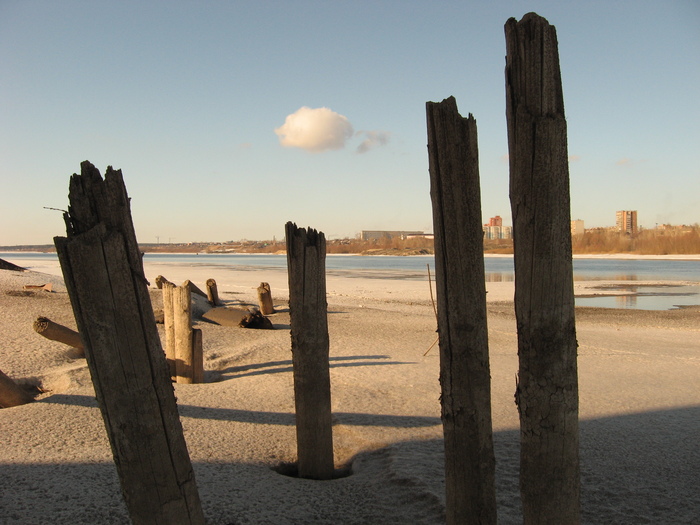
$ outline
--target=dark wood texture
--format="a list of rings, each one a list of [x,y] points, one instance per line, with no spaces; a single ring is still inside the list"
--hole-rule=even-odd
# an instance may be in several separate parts
[[[438,326],[440,354],[441,403],[445,445],[446,494],[446,516],[448,524],[469,523],[496,524],[495,464],[492,431],[486,300],[476,122],[471,113],[467,119],[459,115],[455,98],[451,97],[439,103],[427,102],[428,151],[435,240],[435,254]]]
[[[570,206],[567,137],[556,31],[545,19],[529,12],[520,22],[510,18],[505,26],[507,51],[506,64],[506,85],[510,175],[510,196],[513,220],[515,275],[515,304],[518,332],[519,369],[516,399],[520,415],[521,437],[521,472],[520,483],[525,524],[571,524],[580,522],[580,492],[577,360],[570,225]]]
[[[329,341],[327,319],[325,268],[326,241],[323,233],[312,229],[303,229],[290,222],[286,226],[286,236],[289,286],[289,298],[296,418],[298,469],[300,477],[316,479],[331,479],[334,471],[329,363]]]
[[[124,497],[132,522],[136,524],[203,524],[204,520],[193,472],[184,438],[168,369],[157,331],[132,221],[128,197],[121,173],[109,167],[103,180],[98,170],[87,161],[81,164],[81,174],[71,176],[69,194],[70,202],[69,211],[64,215],[68,236],[54,239],[79,331],[85,345],[87,361],[111,446]]]

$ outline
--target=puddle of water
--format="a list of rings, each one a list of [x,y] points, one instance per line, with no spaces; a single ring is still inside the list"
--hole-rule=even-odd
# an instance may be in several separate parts
[[[610,287],[603,288],[608,292],[622,292],[626,295],[604,295],[592,297],[575,297],[575,306],[583,306],[613,308],[621,308],[651,310],[668,310],[683,306],[700,305],[700,286],[626,286]]]

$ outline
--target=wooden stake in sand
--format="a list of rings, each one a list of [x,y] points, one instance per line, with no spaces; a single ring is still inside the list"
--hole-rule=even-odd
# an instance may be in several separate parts
[[[258,300],[260,311],[262,315],[269,315],[274,313],[273,300],[272,301],[271,289],[269,283],[265,282],[261,282],[257,290]]]
[[[559,62],[556,31],[545,19],[530,12],[519,22],[511,18],[505,25],[507,51],[506,62],[506,85],[510,175],[510,196],[513,218],[515,278],[515,307],[518,330],[519,371],[516,398],[520,415],[521,459],[520,486],[523,506],[524,524],[571,524],[580,522],[580,483],[579,460],[577,359],[570,224],[570,207],[567,135]]]
[[[1,371],[0,372],[0,408],[8,408],[25,404],[34,401],[33,397],[27,392],[15,383],[14,381]]]
[[[218,293],[218,288],[215,279],[211,278],[206,280],[207,297],[212,306],[216,307],[222,305]]]
[[[171,377],[175,382],[191,384],[203,382],[203,366],[202,335],[201,330],[192,328],[192,290],[190,281],[185,281],[182,286],[176,286],[166,280],[162,283],[165,338],[165,354],[168,361]]]
[[[83,344],[81,339],[79,333],[67,327],[54,322],[45,317],[38,317],[33,324],[34,330],[39,334],[48,339],[60,342],[75,348],[80,356],[84,357],[85,354]]]
[[[327,319],[325,268],[326,243],[324,233],[311,229],[301,229],[289,221],[286,225],[286,235],[289,287],[289,299],[296,416],[296,426],[299,476],[314,479],[331,479],[334,473],[329,362],[329,341]]]
[[[486,301],[476,122],[472,115],[465,119],[459,114],[455,99],[451,97],[439,103],[427,102],[428,145],[435,240],[435,253],[438,329],[439,334],[441,399],[445,447],[446,499],[447,524],[475,523],[496,524],[495,463],[492,434]]]
[[[104,180],[93,165],[86,161],[81,164],[81,175],[73,175],[70,180],[69,211],[65,215],[67,238],[58,237],[54,240],[79,331],[85,344],[87,361],[109,439],[127,508],[133,523],[203,524],[204,520],[193,472],[181,426],[167,364],[161,347],[131,216],[128,197],[121,173],[108,166]]]

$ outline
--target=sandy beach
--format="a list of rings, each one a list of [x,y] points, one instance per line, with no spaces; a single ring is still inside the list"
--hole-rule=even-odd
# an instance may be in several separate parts
[[[203,289],[207,277],[216,279],[221,297],[228,305],[253,304],[261,281],[270,283],[277,313],[270,316],[276,330],[250,330],[197,322],[203,333],[206,384],[174,386],[205,515],[209,524],[444,524],[444,484],[439,395],[437,346],[424,355],[436,338],[436,325],[427,282],[378,278],[357,271],[352,276],[330,272],[327,280],[335,465],[351,465],[351,476],[331,481],[312,481],[280,475],[274,467],[295,460],[296,452],[286,271],[280,270],[234,271],[149,263],[144,269],[152,285],[154,309],[159,307],[160,293],[152,283],[159,274],[178,284],[188,278]],[[657,311],[576,308],[579,362],[583,523],[595,524],[700,524],[700,309]],[[75,323],[57,263],[46,263],[27,272],[0,270],[0,370],[18,382],[42,388],[35,403],[0,410],[0,524],[121,524],[129,522],[85,359],[75,359],[67,346],[40,337],[31,326],[40,315],[74,328]],[[487,283],[494,436],[496,453],[499,524],[521,523],[518,484],[518,416],[513,397],[518,365],[512,282]],[[53,283],[53,292],[23,290],[24,285]],[[579,294],[587,283],[575,283]]]

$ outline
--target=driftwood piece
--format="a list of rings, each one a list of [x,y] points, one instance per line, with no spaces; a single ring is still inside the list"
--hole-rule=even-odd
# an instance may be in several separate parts
[[[33,322],[33,327],[36,332],[46,338],[52,340],[57,341],[75,348],[79,353],[81,357],[85,356],[84,347],[79,333],[63,325],[56,323],[45,317],[39,317]]]
[[[259,305],[260,311],[263,315],[269,315],[274,313],[274,309],[270,285],[266,282],[261,282],[257,290],[258,301]]]
[[[162,289],[164,283],[168,283],[173,284],[163,276],[162,275],[158,275],[155,279],[155,283],[158,289]]]
[[[166,523],[176,525],[204,524],[204,519],[193,471],[183,434],[166,360],[160,343],[132,221],[128,197],[121,173],[108,166],[104,181],[97,169],[87,161],[81,164],[81,175],[71,176],[69,195],[69,211],[64,215],[68,237],[54,239],[79,331],[85,344],[86,356],[98,403],[103,416],[127,508],[133,523]]]
[[[26,271],[26,269],[17,265],[14,264],[1,258],[0,259],[0,270],[19,271]]]
[[[557,523],[580,523],[580,483],[577,359],[570,222],[570,203],[567,137],[556,31],[545,19],[530,12],[519,22],[511,18],[505,25],[506,47],[506,87],[510,177],[510,197],[513,217],[515,283],[515,308],[518,331],[519,371],[516,398],[520,416],[521,466],[520,484],[524,524]]]
[[[298,467],[299,476],[314,479],[331,479],[334,473],[329,362],[329,340],[327,318],[325,263],[326,243],[324,233],[311,229],[301,229],[289,221],[286,228],[290,315],[296,420]]]
[[[40,289],[44,291],[51,292],[53,291],[53,284],[51,283],[45,283],[47,284],[37,285],[24,285],[23,288],[25,290],[38,290]]]
[[[16,384],[14,381],[1,371],[0,372],[0,408],[8,408],[25,404],[34,401],[33,397],[26,391]]]
[[[207,298],[211,305],[215,307],[221,306],[222,304],[219,297],[218,292],[218,288],[215,279],[211,278],[206,281],[207,294]]]
[[[189,280],[186,280],[183,284],[182,286],[186,286],[190,289],[191,293],[196,294],[202,297],[207,298],[208,298],[207,294],[204,292],[202,290]]]
[[[473,523],[496,524],[495,458],[493,446],[486,299],[476,121],[471,113],[467,119],[459,115],[455,98],[451,97],[439,103],[427,102],[428,146],[435,243],[435,257],[442,417],[445,447],[446,519],[447,524]]]
[[[272,322],[259,311],[254,311],[246,314],[240,321],[238,326],[243,328],[260,329],[274,329]]]

